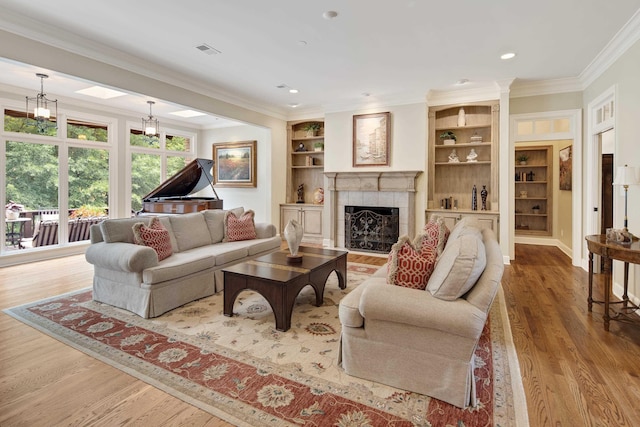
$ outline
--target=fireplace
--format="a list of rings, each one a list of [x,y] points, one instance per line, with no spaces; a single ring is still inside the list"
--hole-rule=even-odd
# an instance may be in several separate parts
[[[328,214],[329,239],[324,242],[325,246],[346,249],[347,231],[345,218],[347,206],[357,206],[373,208],[388,207],[395,209],[398,217],[398,235],[414,235],[416,219],[416,180],[421,171],[357,172],[325,172],[326,181],[325,200],[325,210]]]
[[[391,250],[391,246],[398,240],[399,234],[399,208],[387,207],[353,206],[345,206],[345,248],[358,251],[362,251],[382,253],[387,253]]]

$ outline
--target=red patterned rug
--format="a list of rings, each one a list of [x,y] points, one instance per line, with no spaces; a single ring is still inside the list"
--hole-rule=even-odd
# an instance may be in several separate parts
[[[522,398],[522,388],[501,293],[496,300],[476,352],[476,388],[480,405],[463,410],[429,397],[348,376],[337,364],[340,330],[337,306],[341,298],[376,270],[370,266],[349,264],[347,290],[338,289],[336,276],[331,276],[326,286],[323,307],[314,307],[314,295],[309,286],[301,292],[295,305],[291,330],[284,332],[275,331],[273,314],[267,302],[257,293],[243,292],[236,301],[233,318],[223,316],[222,293],[186,305],[155,319],[143,319],[128,312],[92,301],[90,289],[4,310],[9,314],[51,336],[221,418],[236,425],[259,426],[303,425],[310,426],[503,426],[526,425],[526,406]]]

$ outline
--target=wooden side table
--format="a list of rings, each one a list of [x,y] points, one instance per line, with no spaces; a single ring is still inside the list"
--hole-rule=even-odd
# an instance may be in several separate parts
[[[592,312],[592,307],[593,303],[599,303],[604,304],[604,313],[603,315],[605,332],[609,330],[610,320],[621,320],[620,316],[639,309],[640,307],[629,301],[628,294],[629,263],[636,264],[640,264],[640,241],[634,238],[633,242],[629,246],[607,241],[605,235],[588,235],[586,239],[589,252],[589,277],[588,300],[588,310]],[[601,256],[604,262],[604,301],[597,301],[593,299],[592,289],[593,281],[593,254]],[[624,287],[621,301],[611,302],[610,299],[612,291],[612,260],[624,261]],[[621,304],[623,308],[612,316],[610,316],[610,304]]]

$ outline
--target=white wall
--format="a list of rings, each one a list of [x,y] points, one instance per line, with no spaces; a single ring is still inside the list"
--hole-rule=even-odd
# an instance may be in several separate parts
[[[325,114],[325,172],[368,171],[423,171],[417,181],[416,204],[416,230],[421,229],[425,222],[426,188],[426,173],[427,133],[427,108],[426,103],[394,106],[381,106],[363,110],[329,113]],[[352,167],[353,115],[386,112],[391,112],[390,166],[358,167]]]
[[[273,195],[272,189],[286,186],[284,182],[272,182],[271,172],[273,168],[271,132],[267,129],[257,126],[246,125],[240,126],[206,130],[202,132],[202,137],[198,144],[199,157],[213,159],[213,144],[218,143],[256,140],[257,154],[257,163],[256,167],[257,187],[253,188],[239,188],[215,187],[218,195],[223,201],[225,210],[240,206],[247,210],[252,209],[255,213],[255,222],[269,222],[277,225],[279,221],[277,217],[274,218],[271,208]],[[279,164],[283,159],[278,159]]]
[[[616,91],[615,120],[614,167],[626,165],[640,167],[640,152],[638,145],[640,130],[640,80],[637,75],[640,68],[640,40],[633,45],[623,55],[584,91],[584,107],[586,112],[587,105],[615,84]],[[640,186],[630,186],[628,192],[628,228],[636,236],[640,235]],[[624,196],[617,190],[613,192],[614,198],[614,228],[623,228],[624,210]],[[632,298],[640,299],[640,265],[631,265],[629,283],[629,292]],[[621,286],[623,278],[621,263],[617,262],[614,265],[614,291],[617,295],[621,295]],[[585,265],[587,254],[585,250],[583,257]]]

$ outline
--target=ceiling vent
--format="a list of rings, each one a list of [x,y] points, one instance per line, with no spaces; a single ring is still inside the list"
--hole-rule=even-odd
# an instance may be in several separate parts
[[[219,54],[222,52],[205,43],[202,44],[195,47],[197,49],[204,53],[210,55],[214,55]]]

